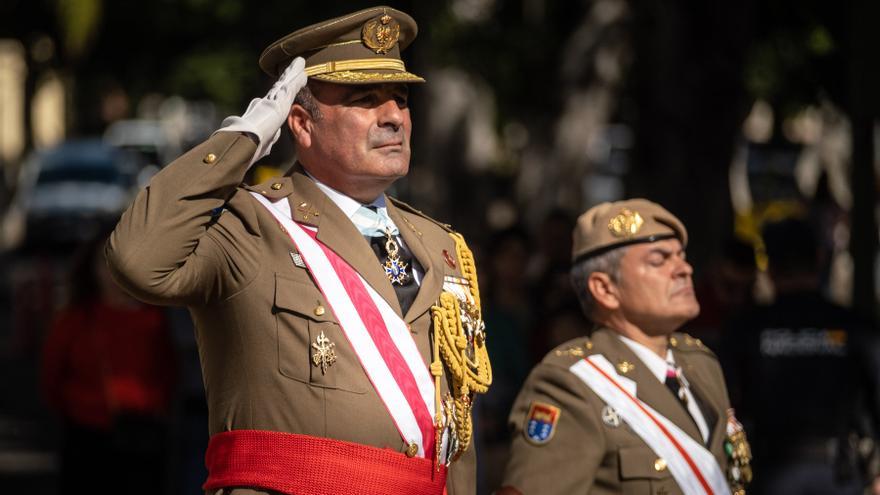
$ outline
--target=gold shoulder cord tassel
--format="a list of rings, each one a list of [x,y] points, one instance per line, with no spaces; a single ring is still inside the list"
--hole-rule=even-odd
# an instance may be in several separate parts
[[[469,446],[472,435],[471,407],[474,393],[485,394],[492,381],[491,366],[486,348],[485,328],[482,320],[477,273],[472,253],[459,233],[449,233],[455,242],[457,256],[462,273],[468,284],[468,294],[465,300],[446,290],[440,294],[438,305],[432,307],[434,327],[434,349],[431,371],[435,379],[435,390],[437,430],[436,454],[439,463],[443,427],[448,425],[456,438],[450,440],[451,460],[456,460]],[[444,362],[452,378],[451,401],[447,400],[447,410],[444,414],[440,391],[440,379],[443,373]]]

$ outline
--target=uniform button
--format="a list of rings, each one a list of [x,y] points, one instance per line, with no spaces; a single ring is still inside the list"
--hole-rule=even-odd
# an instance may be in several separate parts
[[[662,458],[657,458],[654,463],[654,467],[655,471],[660,472],[664,471],[667,467],[667,462]]]
[[[276,190],[276,191],[281,189],[282,188],[282,184],[276,182],[271,185],[271,189]]]
[[[321,305],[317,305],[314,310],[314,314],[317,316],[321,316],[325,314],[325,308]]]
[[[411,457],[409,458],[415,457],[418,453],[418,446],[414,441],[407,446],[406,453],[407,457]]]
[[[213,164],[216,160],[217,156],[213,153],[209,153],[203,158],[203,162],[207,164]]]
[[[672,347],[676,347],[678,344],[678,342],[676,338],[675,337],[671,337],[669,340],[669,342]]]

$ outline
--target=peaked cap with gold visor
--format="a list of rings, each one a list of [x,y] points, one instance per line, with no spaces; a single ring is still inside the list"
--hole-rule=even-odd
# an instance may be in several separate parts
[[[265,49],[259,60],[260,67],[272,77],[278,77],[294,57],[300,56],[305,59],[305,72],[310,78],[340,84],[423,83],[424,79],[407,71],[400,54],[417,36],[417,24],[409,15],[389,7],[380,6],[363,10],[308,26],[298,30],[278,40]]]

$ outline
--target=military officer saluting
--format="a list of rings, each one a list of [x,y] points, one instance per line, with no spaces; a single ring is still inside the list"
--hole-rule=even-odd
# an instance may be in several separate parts
[[[160,171],[124,214],[107,245],[107,258],[120,285],[148,303],[187,305],[194,319],[209,410],[210,443],[206,455],[208,493],[361,494],[472,494],[475,490],[475,457],[470,441],[473,394],[485,392],[491,380],[474,260],[462,236],[383,192],[409,170],[411,125],[407,85],[425,81],[407,70],[399,54],[416,37],[416,24],[407,14],[387,7],[375,7],[309,26],[279,39],[264,51],[259,66],[278,80],[266,96],[253,100],[243,115],[229,117],[212,137]],[[284,124],[291,129],[299,160],[286,175],[255,186],[241,185],[249,166],[270,151]]]
[[[719,361],[699,340],[675,331],[700,311],[691,282],[692,268],[685,259],[687,232],[681,221],[659,205],[641,198],[595,206],[579,217],[574,233],[572,280],[585,311],[596,326],[591,336],[572,340],[550,352],[530,374],[513,407],[509,421],[514,431],[511,452],[500,494],[717,494],[744,493],[743,486],[750,477],[748,447],[741,427],[732,415]]]

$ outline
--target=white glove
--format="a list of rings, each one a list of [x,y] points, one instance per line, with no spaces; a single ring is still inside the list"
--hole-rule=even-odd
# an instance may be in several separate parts
[[[221,126],[216,132],[243,132],[251,134],[257,141],[257,149],[250,162],[249,166],[270,153],[273,146],[280,136],[280,129],[286,120],[296,95],[307,82],[307,76],[304,71],[305,62],[302,57],[296,57],[280,76],[268,92],[265,97],[253,99],[242,116],[230,116],[224,119]]]

